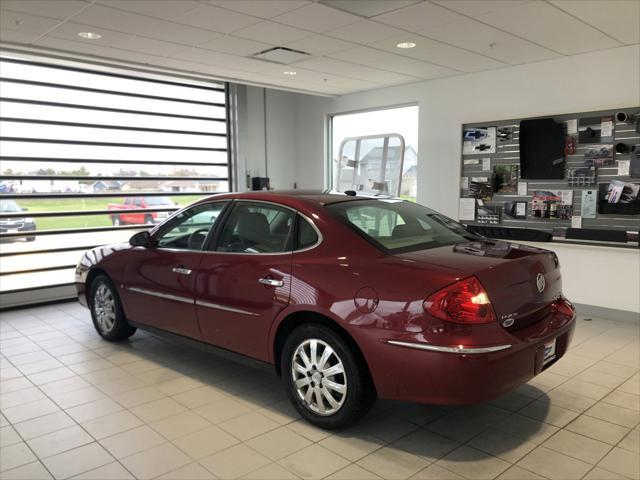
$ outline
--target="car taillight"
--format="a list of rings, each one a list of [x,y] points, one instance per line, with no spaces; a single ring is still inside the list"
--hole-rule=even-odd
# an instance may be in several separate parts
[[[575,314],[575,308],[573,304],[568,300],[563,297],[559,297],[553,301],[552,305],[552,309],[556,312],[571,317]]]
[[[424,309],[431,315],[439,319],[452,322],[466,324],[478,324],[496,322],[496,317],[487,293],[477,279],[473,276],[458,281],[444,288],[433,294],[423,302]]]

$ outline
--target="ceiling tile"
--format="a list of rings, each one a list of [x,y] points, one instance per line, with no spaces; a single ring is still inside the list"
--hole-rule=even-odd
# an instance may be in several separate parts
[[[168,21],[155,19],[152,21],[148,21],[140,25],[137,31],[139,35],[186,45],[199,45],[217,38],[224,36],[224,34],[212,31]]]
[[[174,21],[201,28],[218,32],[226,33],[230,33],[256,23],[261,19],[210,5],[202,5],[196,8],[176,17]]]
[[[109,46],[113,41],[126,36],[127,35],[123,33],[101,28],[96,28],[89,25],[70,22],[66,22],[58,26],[53,30],[47,34],[47,37],[55,38],[70,41],[87,45],[87,48],[91,48],[95,46],[102,48]],[[92,40],[84,39],[78,36],[78,32],[86,32],[90,31],[101,34],[101,38]]]
[[[301,28],[315,32],[320,33],[360,21],[360,17],[316,3],[300,8],[276,17],[272,19],[273,21]]]
[[[422,0],[395,0],[391,1],[385,0],[319,0],[320,3],[363,17],[368,18],[396,10],[421,2]]]
[[[413,32],[418,32],[433,27],[445,25],[459,20],[463,17],[456,13],[431,3],[426,2],[411,6],[389,13],[374,17],[373,20]]]
[[[160,21],[155,19],[133,13],[111,8],[96,4],[92,4],[75,16],[73,18],[73,22],[99,27],[111,30],[116,30],[128,33],[135,33],[140,29],[142,25],[148,22],[154,23]]]
[[[313,35],[302,39],[284,44],[286,47],[302,51],[319,56],[356,47],[356,44],[321,35]]]
[[[545,2],[537,0],[514,7],[479,16],[479,20],[519,36],[566,55],[574,54],[615,47],[621,44],[604,34]]]
[[[300,67],[321,72],[326,72],[339,75],[341,74],[353,78],[383,84],[407,83],[417,80],[413,77],[385,71],[365,66],[324,57],[306,60],[293,65],[296,67]]]
[[[374,67],[424,79],[441,77],[458,73],[456,71],[421,61],[393,54],[388,52],[366,47],[358,47],[353,49],[330,55],[333,58]]]
[[[162,59],[162,57],[148,54],[115,48],[107,47],[98,52],[101,57],[106,57],[111,59],[153,65],[157,65]]]
[[[488,56],[509,64],[519,64],[539,61],[560,56],[559,54],[530,42],[491,27],[471,19],[465,19],[458,22],[423,32],[425,36]]]
[[[220,64],[221,66],[244,71],[266,74],[281,75],[284,70],[291,70],[291,67],[270,62],[250,58],[240,57],[235,57]]]
[[[236,57],[227,54],[196,47],[186,47],[170,55],[172,58],[209,65],[215,65],[232,60]]]
[[[118,48],[125,50],[133,51],[146,54],[161,56],[169,56],[173,55],[177,52],[184,49],[183,45],[132,35],[125,35],[120,36],[109,43],[109,47]]]
[[[576,2],[572,0],[550,0],[553,5],[575,16],[612,36],[624,44],[633,44],[640,43],[640,2],[631,0],[592,0],[588,2]]]
[[[29,34],[43,34],[53,28],[61,22],[59,20],[21,13],[2,11],[0,18],[0,29],[8,29]]]
[[[363,44],[368,44],[372,42],[383,40],[386,38],[401,36],[404,32],[393,27],[368,20],[361,20],[359,22],[343,27],[328,31],[326,35]]]
[[[268,1],[260,0],[209,0],[208,3],[228,9],[265,19],[269,19],[298,8],[311,4],[311,0],[272,0]]]
[[[46,36],[37,40],[33,44],[40,47],[44,47],[62,50],[72,53],[81,53],[95,55],[105,48],[104,45],[95,44],[91,44],[83,42],[68,40]]]
[[[170,19],[194,9],[201,4],[188,0],[164,0],[160,1],[138,0],[99,0],[97,3],[110,7],[116,8],[144,15],[166,19]]]
[[[213,40],[200,45],[199,47],[234,55],[245,56],[251,55],[262,51],[272,47],[272,45],[264,43],[228,35]]]
[[[276,45],[280,45],[307,37],[313,34],[307,31],[284,25],[268,21],[264,21],[255,25],[234,32],[235,36],[251,39],[256,41],[260,41]]]
[[[430,0],[442,6],[468,16],[475,17],[479,15],[501,10],[507,9],[532,0],[529,0],[454,0]]]
[[[425,61],[463,72],[471,72],[484,70],[504,66],[502,62],[452,46],[416,35],[408,38],[405,36],[393,39],[389,39],[374,43],[372,46],[378,48],[397,54],[402,50],[402,55],[416,59]],[[410,40],[416,43],[416,48],[401,50],[396,47],[397,42]]]
[[[10,29],[6,28],[0,28],[0,41],[5,42],[27,44],[31,43],[40,36],[39,34],[29,33]]]
[[[0,9],[26,13],[58,19],[65,19],[77,12],[88,6],[88,3],[82,1],[68,0],[3,0],[0,4]]]

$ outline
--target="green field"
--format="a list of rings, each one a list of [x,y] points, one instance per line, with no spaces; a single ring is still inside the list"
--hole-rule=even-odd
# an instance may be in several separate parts
[[[123,203],[124,197],[103,198],[79,198],[41,199],[25,199],[18,202],[19,206],[28,209],[27,216],[31,213],[40,212],[59,212],[90,210],[106,210],[109,203]],[[100,215],[89,215],[62,217],[45,217],[35,218],[37,229],[42,230],[74,228],[95,227],[107,226],[111,225],[110,217],[106,214]],[[189,195],[187,196],[169,196],[175,203],[182,207],[187,205],[201,198],[201,195]]]

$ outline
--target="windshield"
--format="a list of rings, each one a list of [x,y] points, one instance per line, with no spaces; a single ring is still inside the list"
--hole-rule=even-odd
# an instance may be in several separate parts
[[[467,232],[465,228],[457,222],[415,203],[399,200],[363,200],[342,202],[328,205],[327,209],[334,215],[356,230],[368,240],[383,250],[393,253],[398,253],[438,247],[478,239],[479,237]]]
[[[13,201],[11,200],[0,200],[0,211],[3,212],[9,213],[10,212],[18,212],[23,210]]]
[[[147,197],[146,200],[146,204],[149,205],[174,205],[174,202],[168,197]]]

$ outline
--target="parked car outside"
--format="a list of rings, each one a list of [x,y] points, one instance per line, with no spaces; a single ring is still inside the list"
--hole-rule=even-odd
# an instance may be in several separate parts
[[[36,229],[36,225],[33,218],[25,217],[18,217],[12,216],[10,217],[0,217],[0,233],[34,232]],[[25,208],[21,208],[15,201],[8,199],[0,199],[0,214],[13,214],[26,211],[28,210]],[[24,236],[15,236],[7,237],[2,240],[6,241],[25,240],[30,242],[35,240],[35,235],[26,235]]]
[[[125,198],[123,202],[118,204],[113,203],[107,204],[107,210],[119,211],[118,213],[110,214],[109,216],[112,223],[115,226],[130,224],[156,224],[168,218],[170,211],[142,211],[140,210],[159,208],[175,208],[179,207],[168,197],[162,196],[137,196]]]
[[[89,307],[97,333],[109,341],[125,340],[140,327],[162,335],[191,342],[226,355],[274,365],[292,403],[307,421],[324,428],[342,428],[354,422],[369,410],[377,398],[447,405],[484,402],[509,392],[557,362],[567,351],[575,326],[574,306],[563,297],[558,259],[554,253],[539,248],[492,240],[469,233],[459,223],[422,206],[404,200],[306,192],[285,193],[254,192],[216,195],[193,204],[151,230],[134,234],[129,243],[98,248],[85,254],[76,269],[76,284],[80,302]]]

